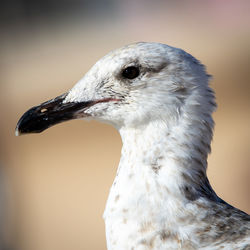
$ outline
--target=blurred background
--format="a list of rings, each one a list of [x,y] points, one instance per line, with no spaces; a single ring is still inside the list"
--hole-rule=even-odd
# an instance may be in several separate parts
[[[109,190],[115,175],[120,156],[121,142],[118,132],[110,126],[94,122],[72,121],[55,126],[41,134],[18,137],[14,137],[14,130],[19,117],[30,107],[63,93],[72,87],[97,60],[111,50],[132,42],[143,41],[159,42],[182,48],[202,61],[213,76],[212,86],[216,92],[218,108],[214,116],[216,124],[212,152],[209,161],[208,175],[212,185],[220,197],[246,212],[250,213],[249,179],[250,175],[249,166],[250,119],[249,112],[250,20],[250,0],[212,0],[208,1],[190,0],[183,1],[157,0],[153,1],[145,0],[70,0],[1,0],[0,7],[0,101],[1,120],[0,127],[0,250],[63,250],[106,249],[104,225],[102,215]]]

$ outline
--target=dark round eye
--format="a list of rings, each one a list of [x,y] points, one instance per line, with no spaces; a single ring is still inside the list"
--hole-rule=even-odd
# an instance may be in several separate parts
[[[134,66],[130,66],[130,67],[125,68],[122,73],[122,75],[123,77],[128,79],[132,79],[136,78],[139,74],[140,73],[139,68]]]

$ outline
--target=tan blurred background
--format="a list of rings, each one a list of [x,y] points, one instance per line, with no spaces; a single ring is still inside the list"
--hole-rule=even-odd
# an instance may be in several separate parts
[[[0,147],[0,250],[65,250],[106,249],[104,226],[102,215],[109,190],[115,175],[120,156],[121,142],[118,132],[110,126],[94,122],[73,121],[58,125],[41,134],[18,137],[13,136],[16,123],[25,110],[33,106],[69,90],[97,60],[108,52],[125,44],[140,41],[151,41],[160,42],[185,49],[207,65],[208,72],[213,75],[212,87],[216,90],[218,109],[214,115],[216,124],[212,152],[209,161],[208,175],[212,185],[220,197],[237,207],[249,213],[250,209],[249,182],[249,132],[250,118],[249,114],[250,64],[250,2],[241,0],[179,1],[162,1],[132,0],[124,1],[106,0],[92,1],[88,0],[55,1],[6,0],[1,2],[0,59],[0,108],[1,112]]]

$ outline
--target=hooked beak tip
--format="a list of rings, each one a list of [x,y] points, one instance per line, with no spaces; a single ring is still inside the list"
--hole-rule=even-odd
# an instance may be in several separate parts
[[[20,136],[21,135],[17,127],[15,130],[15,136]]]
[[[26,134],[21,131],[20,130],[18,126],[17,126],[15,130],[15,136],[18,136],[16,137],[24,135],[24,134]]]

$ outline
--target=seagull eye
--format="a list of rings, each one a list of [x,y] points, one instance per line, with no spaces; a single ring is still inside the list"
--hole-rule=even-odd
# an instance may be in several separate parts
[[[125,68],[122,73],[122,75],[123,77],[128,79],[132,79],[136,78],[139,74],[140,73],[139,68],[134,66],[130,66],[130,67]]]

